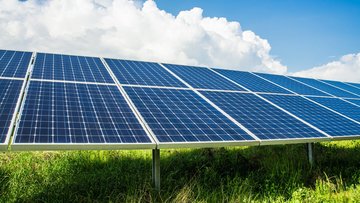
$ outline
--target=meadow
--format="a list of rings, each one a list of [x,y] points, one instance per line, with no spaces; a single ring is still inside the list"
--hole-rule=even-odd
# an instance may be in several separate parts
[[[238,147],[207,149],[189,149],[161,150],[161,192],[154,191],[151,182],[151,150],[131,151],[66,151],[44,152],[4,152],[0,154],[0,202],[74,202],[356,202],[360,201],[360,141],[343,141],[318,143],[314,144],[314,153],[315,165],[311,166],[307,159],[307,149],[305,144],[252,147]]]

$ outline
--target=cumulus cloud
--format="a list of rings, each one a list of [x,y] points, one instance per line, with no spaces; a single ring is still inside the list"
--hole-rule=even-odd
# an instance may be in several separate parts
[[[297,76],[324,79],[336,80],[352,82],[360,82],[360,53],[356,54],[350,54],[342,56],[339,60],[331,62],[321,66],[316,67],[306,70],[294,73],[293,75]]]
[[[268,42],[249,30],[242,30],[239,22],[229,22],[226,18],[204,17],[202,8],[196,8],[182,11],[176,16],[159,9],[154,1],[148,0],[144,2],[121,0],[31,0],[23,2],[15,0],[0,0],[0,48],[11,49],[91,55],[162,62],[219,67],[235,69],[249,70],[284,74],[288,68],[270,55],[271,48]]]

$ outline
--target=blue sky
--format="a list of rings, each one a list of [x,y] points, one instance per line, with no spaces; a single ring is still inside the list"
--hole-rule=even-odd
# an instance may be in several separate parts
[[[81,55],[101,56],[126,59],[234,69],[248,71],[262,72],[347,81],[360,82],[360,4],[360,0],[353,1],[315,0],[292,1],[288,0],[244,0],[238,1],[200,0],[125,0],[0,0],[0,48]]]
[[[239,21],[243,30],[251,30],[261,37],[268,40],[272,48],[271,55],[278,59],[293,72],[306,69],[324,64],[330,61],[336,60],[343,55],[347,54],[360,52],[360,0],[349,0],[345,1],[335,0],[311,0],[304,1],[282,0],[271,1],[267,0],[235,1],[207,0],[196,0],[192,1],[176,0],[156,0],[157,4],[159,8],[171,13],[176,16],[179,11],[186,10],[196,7],[201,7],[204,11],[203,15],[213,17],[225,17],[231,21]]]

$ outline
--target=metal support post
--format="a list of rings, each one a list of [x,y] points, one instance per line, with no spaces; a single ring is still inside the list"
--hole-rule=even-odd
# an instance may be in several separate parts
[[[155,190],[160,191],[160,150],[158,149],[153,149],[152,152],[152,179]]]
[[[311,167],[312,167],[314,163],[313,154],[313,143],[307,143],[308,151],[308,159]]]

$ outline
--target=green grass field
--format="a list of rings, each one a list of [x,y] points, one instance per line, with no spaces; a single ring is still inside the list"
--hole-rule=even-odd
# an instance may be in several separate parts
[[[151,151],[76,151],[54,152],[8,152],[0,154],[0,202],[63,202],[69,200],[79,202],[251,202],[355,202],[360,201],[360,141],[344,141],[340,142],[314,144],[314,156],[316,164],[312,169],[308,163],[305,144],[276,146],[248,147],[205,149],[161,150],[161,157],[161,192],[157,193],[152,189],[151,180]]]

